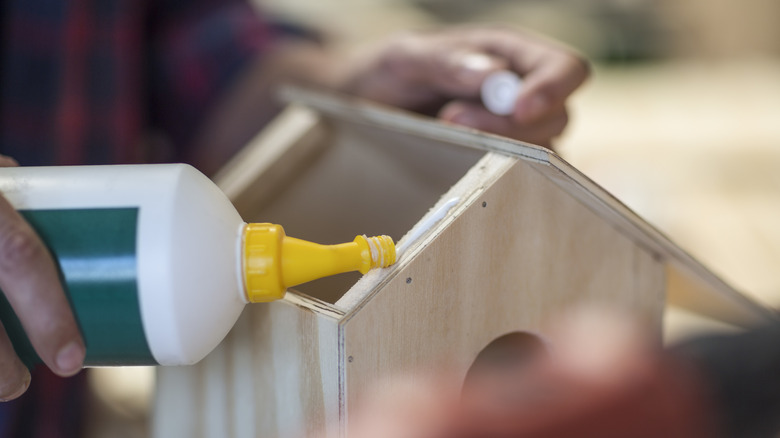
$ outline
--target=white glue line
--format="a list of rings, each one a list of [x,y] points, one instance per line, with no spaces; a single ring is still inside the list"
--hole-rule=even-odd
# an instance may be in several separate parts
[[[422,222],[418,224],[404,240],[396,248],[397,259],[400,259],[401,257],[410,246],[426,233],[435,225],[444,218],[449,211],[459,202],[460,198],[458,197],[454,197],[445,202],[442,206]]]

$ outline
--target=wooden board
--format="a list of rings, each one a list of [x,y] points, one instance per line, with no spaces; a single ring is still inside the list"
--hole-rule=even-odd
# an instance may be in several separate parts
[[[338,319],[343,315],[324,303],[290,292],[283,301],[248,307],[224,342],[202,362],[192,367],[162,367],[158,369],[158,385],[152,436],[159,437],[215,438],[284,437],[307,436],[339,425],[339,364]]]
[[[347,363],[347,410],[356,408],[351,402],[367,386],[389,375],[448,365],[453,367],[452,371],[464,375],[480,351],[493,340],[509,332],[522,331],[545,335],[545,324],[565,310],[577,304],[600,302],[631,310],[660,331],[664,302],[664,272],[661,263],[569,195],[527,163],[510,157],[492,154],[472,169],[477,178],[464,177],[471,189],[459,206],[396,266],[358,283],[348,294],[360,294],[365,298],[346,314],[343,322],[345,354],[353,359]],[[445,198],[456,196],[459,188],[455,187]]]
[[[301,106],[292,105],[287,108],[257,136],[222,168],[214,177],[215,182],[231,200],[236,207],[243,215],[254,216],[258,214],[258,209],[275,198],[282,187],[286,187],[315,160],[318,155],[327,145],[328,130],[326,125],[315,111]]]

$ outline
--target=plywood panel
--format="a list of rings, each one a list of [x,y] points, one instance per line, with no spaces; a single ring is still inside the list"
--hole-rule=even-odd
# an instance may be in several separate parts
[[[582,303],[603,302],[629,307],[660,328],[663,308],[663,267],[657,260],[611,226],[524,161],[505,157],[503,169],[496,168],[498,180],[483,187],[474,186],[475,196],[457,212],[455,217],[384,279],[377,279],[382,288],[347,316],[344,324],[345,354],[353,360],[347,364],[348,409],[354,398],[372,382],[388,374],[447,364],[463,374],[479,351],[495,338],[512,331],[543,332],[545,323],[564,309]]]
[[[339,425],[339,389],[338,318],[342,315],[324,304],[290,292],[284,300],[275,303],[255,305],[247,308],[230,334],[220,346],[199,364],[189,367],[160,368],[158,376],[160,384],[154,421],[154,437],[230,438],[310,436]]]
[[[315,160],[317,156],[328,144],[328,128],[318,113],[306,107],[295,105],[290,105],[217,173],[214,177],[215,182],[231,200],[235,206],[244,217],[256,216],[260,208],[277,196],[280,189],[288,185]]]

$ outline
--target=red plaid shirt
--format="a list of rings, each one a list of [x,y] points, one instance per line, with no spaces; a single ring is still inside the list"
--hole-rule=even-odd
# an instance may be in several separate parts
[[[0,0],[0,119],[0,153],[13,157],[22,165],[127,163],[142,162],[149,152],[140,147],[150,133],[166,135],[174,151],[164,153],[169,160],[184,161],[191,137],[209,110],[244,66],[268,48],[274,39],[274,28],[260,19],[244,0]],[[0,404],[0,437],[62,438],[80,436],[85,382],[84,375],[69,379],[58,379],[40,366],[33,376],[31,389],[17,401]]]
[[[24,165],[124,163],[143,162],[148,152],[141,147],[150,133],[164,134],[173,146],[173,153],[164,154],[171,160],[182,161],[193,133],[211,107],[245,64],[267,48],[274,38],[272,28],[262,21],[245,0],[10,0],[3,2],[4,18],[0,99],[0,153],[11,156]]]

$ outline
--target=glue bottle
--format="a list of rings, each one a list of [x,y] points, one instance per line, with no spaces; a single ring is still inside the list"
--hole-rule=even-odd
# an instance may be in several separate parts
[[[353,242],[327,246],[287,237],[280,225],[245,223],[220,189],[196,169],[184,164],[0,168],[0,191],[35,229],[49,249],[60,271],[63,285],[86,344],[85,366],[126,365],[191,365],[206,356],[227,335],[246,303],[266,302],[282,298],[287,287],[338,273],[389,266],[395,262],[395,248],[391,238],[357,236]],[[40,361],[3,294],[0,294],[0,317],[20,358],[29,366]]]

